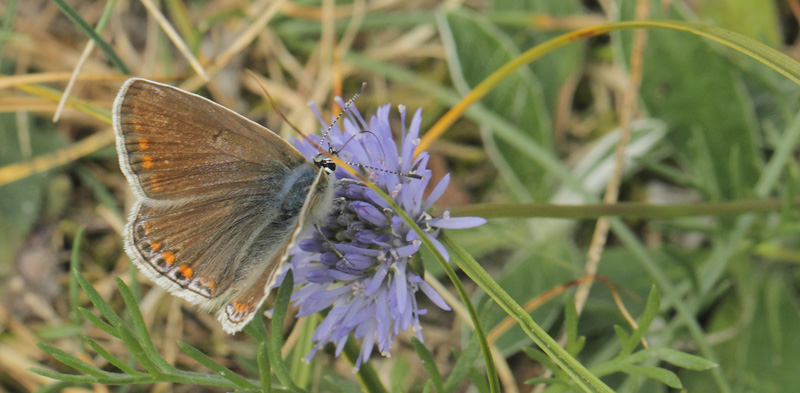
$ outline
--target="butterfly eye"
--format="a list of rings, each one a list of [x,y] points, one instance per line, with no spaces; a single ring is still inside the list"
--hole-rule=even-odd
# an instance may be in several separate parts
[[[328,173],[333,173],[336,169],[336,165],[334,161],[328,157],[322,154],[318,154],[313,158],[313,162],[315,166],[326,171]]]

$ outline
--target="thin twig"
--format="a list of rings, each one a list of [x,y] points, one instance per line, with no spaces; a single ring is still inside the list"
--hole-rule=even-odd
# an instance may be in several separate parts
[[[619,188],[624,167],[625,150],[630,139],[630,124],[636,113],[638,92],[642,77],[643,59],[643,53],[646,42],[647,30],[636,30],[634,34],[631,57],[630,70],[630,82],[623,95],[620,112],[620,140],[615,152],[614,170],[607,184],[603,200],[604,204],[613,204],[617,202],[619,194]],[[596,275],[600,258],[606,243],[609,229],[609,218],[602,217],[597,220],[596,226],[587,256],[587,260],[584,269],[584,274],[590,276]],[[589,281],[578,286],[575,296],[575,304],[579,316],[588,297],[592,282]],[[637,20],[646,20],[649,15],[649,0],[641,0],[637,2],[636,13]]]

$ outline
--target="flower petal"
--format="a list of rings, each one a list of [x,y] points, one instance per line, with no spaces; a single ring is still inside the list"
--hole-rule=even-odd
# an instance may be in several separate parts
[[[441,217],[443,218],[437,218],[429,221],[429,224],[434,227],[452,229],[463,229],[476,227],[484,224],[488,221],[486,219],[479,217],[451,217],[447,218]]]

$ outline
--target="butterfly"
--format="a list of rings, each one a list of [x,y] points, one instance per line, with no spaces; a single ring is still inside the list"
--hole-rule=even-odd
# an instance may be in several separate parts
[[[123,84],[114,102],[112,116],[120,167],[137,198],[131,209],[124,232],[125,251],[143,274],[159,286],[207,311],[215,311],[224,331],[231,334],[240,331],[254,316],[275,284],[276,276],[303,227],[322,220],[332,208],[335,163],[330,157],[320,153],[311,162],[289,143],[268,129],[208,99],[172,86],[139,78],[131,78]]]

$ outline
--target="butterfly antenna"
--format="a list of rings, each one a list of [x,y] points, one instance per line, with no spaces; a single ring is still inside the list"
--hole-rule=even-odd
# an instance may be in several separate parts
[[[306,137],[284,114],[274,101],[267,89],[253,72],[247,69],[247,71],[250,75],[258,84],[272,107],[275,111],[292,129],[305,138]]]
[[[334,120],[327,128],[323,134],[318,146],[318,149],[321,150],[324,142],[329,136],[330,132],[340,119],[348,110],[349,108],[362,92],[366,85],[366,82],[363,82],[359,89],[351,99],[347,101],[343,109],[337,116]],[[339,151],[334,150],[332,146],[329,141],[329,147],[328,151],[333,155]]]
[[[386,173],[394,174],[401,177],[405,177],[415,179],[424,179],[419,175],[408,172],[400,172],[356,163],[347,162],[346,164],[363,168],[379,171]],[[379,138],[372,131],[368,130],[362,130],[360,133],[352,136],[341,146],[339,150],[330,152],[333,154],[337,153],[343,149],[347,144],[357,136],[366,133],[373,135],[376,139],[384,154],[386,154],[381,143]]]

